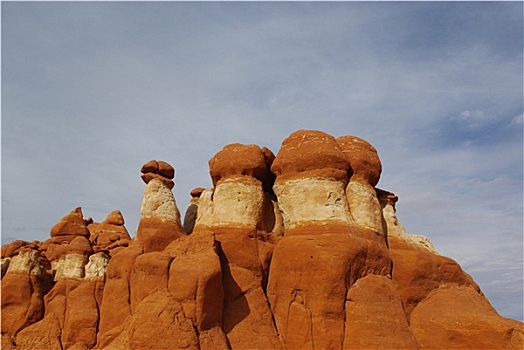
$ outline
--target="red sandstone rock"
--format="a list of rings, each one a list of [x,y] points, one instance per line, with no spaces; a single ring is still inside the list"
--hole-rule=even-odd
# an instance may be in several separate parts
[[[1,282],[2,291],[1,296],[2,313],[1,324],[2,334],[8,334],[13,337],[22,329],[40,320],[44,314],[44,295],[49,291],[51,282],[47,272],[49,262],[44,258],[41,257],[39,252],[30,248],[21,247],[18,255],[12,258],[6,273]]]
[[[266,159],[266,162],[270,168],[272,164],[276,157],[272,151],[266,147],[262,147],[262,149],[261,150],[264,155]]]
[[[107,218],[101,223],[94,223],[89,225],[88,228],[90,232],[90,240],[93,246],[93,250],[96,252],[101,251],[105,251],[112,255],[114,255],[119,247],[124,247],[128,246],[131,240],[127,230],[124,225],[124,219],[120,211],[116,210],[109,214]]]
[[[160,181],[170,189],[174,188],[174,184],[175,185],[173,181],[158,174],[152,173],[148,173],[141,175],[142,180],[147,184],[153,179],[157,179]]]
[[[347,295],[345,306],[346,315],[345,320],[344,349],[418,349],[418,345],[405,317],[401,300],[394,282],[388,277],[376,275],[368,275],[358,280],[349,289]]]
[[[51,244],[59,245],[64,244],[66,245],[71,243],[75,238],[79,237],[83,237],[84,236],[70,235],[64,235],[60,236],[56,236],[51,238],[50,241]]]
[[[76,238],[72,240],[70,244],[67,247],[66,253],[71,253],[85,255],[91,255],[93,252],[91,245],[88,239],[82,236],[77,236]]]
[[[354,136],[344,136],[336,139],[336,140],[344,155],[350,164],[352,173],[352,178],[369,183],[373,188],[378,183],[382,169],[381,163],[376,150],[373,146],[364,140]]]
[[[348,180],[349,164],[334,137],[319,131],[301,130],[290,135],[282,144],[281,148],[272,164],[271,169],[276,176],[273,188],[283,220],[285,235],[297,234],[326,233],[350,233],[354,224],[351,219],[345,191]]]
[[[263,183],[269,181],[270,177],[270,173],[266,155],[261,148],[255,145],[244,145],[236,143],[226,146],[209,161],[210,172],[214,187],[221,179],[234,176],[246,176],[254,178]]]
[[[35,249],[35,250],[39,248],[38,244],[35,244],[35,242],[28,242],[21,240],[15,240],[11,242],[11,243],[3,245],[1,248],[1,258],[13,257],[14,256],[18,255],[19,252],[22,247],[30,248],[31,249]]]
[[[53,243],[51,238],[50,240],[46,241],[43,245],[45,245],[45,249],[42,250],[44,256],[52,263],[59,260],[64,256],[65,256],[67,248],[67,241],[60,241],[60,243]],[[78,236],[70,236],[72,237],[76,238]],[[63,236],[61,237],[65,237],[67,236]],[[64,243],[66,244],[61,244]]]
[[[137,231],[136,239],[141,242],[145,252],[157,251],[161,251],[174,240],[187,235],[182,226],[179,211],[174,197],[171,191],[171,188],[157,178],[154,178],[147,182],[141,209],[141,217]]]
[[[43,317],[44,311],[44,303],[43,301],[44,291],[38,277],[34,275],[27,275],[11,273],[8,272],[2,279],[2,304],[2,313],[1,324],[2,334],[6,333],[13,336],[26,327],[38,321]]]
[[[75,282],[71,281],[67,292],[64,325],[62,330],[61,341],[65,349],[76,345],[80,348],[84,346],[91,348],[96,345],[99,319],[99,310],[104,286],[104,282],[92,281],[87,281]]]
[[[62,349],[61,339],[61,328],[58,317],[53,313],[51,313],[41,321],[23,329],[16,337],[16,346],[12,349],[27,350],[31,349],[34,350],[49,350]],[[3,345],[1,349],[5,349]]]
[[[388,239],[391,256],[393,263],[393,279],[396,281],[401,298],[408,320],[411,313],[418,303],[425,299],[432,290],[439,288],[440,285],[449,283],[470,286],[480,293],[480,289],[470,276],[464,272],[456,262],[449,258],[435,254],[424,248],[415,246],[398,237],[393,236],[389,236]]]
[[[452,284],[443,285],[429,293],[426,299],[419,303],[411,315],[411,326],[416,339],[421,349],[522,349],[524,342],[524,328],[522,323],[514,320],[503,318],[497,313],[484,296],[471,286]]]
[[[56,224],[52,227],[51,232],[51,237],[67,235],[76,235],[83,236],[89,238],[89,232],[84,221],[82,212],[80,207],[78,207],[69,214],[64,217]]]
[[[150,161],[144,164],[141,169],[141,172],[145,174],[146,173],[158,173],[159,165],[158,166],[158,161],[154,160],[150,160]]]
[[[345,317],[345,303],[348,290],[358,279],[372,273],[386,276],[391,270],[391,261],[386,247],[365,239],[350,235],[326,233],[322,234],[285,236],[276,246],[271,263],[267,295],[279,334],[283,337],[283,342],[287,348],[309,348],[314,347],[339,349],[343,348]]]
[[[282,347],[276,331],[263,289],[267,283],[267,272],[272,249],[269,237],[273,234],[267,218],[276,214],[271,203],[268,187],[272,184],[273,178],[269,171],[272,153],[267,149],[263,150],[253,145],[232,144],[225,147],[208,162],[215,189],[203,191],[198,201],[198,216],[192,236],[208,231],[215,233],[215,238],[219,243],[223,285],[225,298],[223,305],[223,330],[232,348],[273,349]]]
[[[168,291],[162,290],[154,293],[146,297],[137,307],[136,313],[126,321],[122,334],[115,341],[108,346],[107,349],[141,349],[148,350],[195,349],[199,349],[198,335],[190,320],[185,317],[182,307]]]
[[[163,161],[158,160],[158,174],[164,177],[169,179],[173,179],[175,174],[175,169],[169,164]]]
[[[164,183],[171,190],[174,186],[174,182],[171,180],[174,178],[175,170],[171,165],[163,161],[152,160],[142,166],[141,171],[143,174],[141,177],[147,185],[152,179],[157,179]]]
[[[271,166],[271,170],[277,177],[278,181],[282,181],[286,179],[309,177],[320,177],[331,178],[347,182],[347,175],[350,165],[339,146],[335,138],[323,132],[310,130],[300,130],[293,133],[283,141],[281,148]]]
[[[216,234],[216,240],[220,242],[224,293],[224,304],[223,329],[232,348],[273,349],[283,348],[277,334],[263,289],[264,272],[262,258],[259,254],[259,242],[253,234],[245,231],[225,230]]]
[[[183,230],[180,223],[168,221],[164,221],[158,218],[141,218],[137,231],[137,237],[142,243],[146,252],[155,251],[161,251],[170,244],[174,240],[187,235]]]
[[[135,261],[139,255],[143,254],[143,248],[138,244],[132,244],[129,247],[112,257],[108,267],[106,276],[107,280],[104,289],[103,297],[100,310],[100,316],[98,338],[97,343],[99,347],[103,348],[112,342],[122,331],[123,325],[127,318],[131,316],[131,307],[130,302],[131,298],[130,281],[131,272]]]
[[[392,348],[412,349],[485,348],[522,349],[524,345],[523,323],[502,318],[492,307],[473,280],[451,259],[438,255],[428,238],[407,233],[396,217],[394,205],[398,198],[392,193],[374,188],[380,175],[381,166],[375,149],[365,141],[349,136],[336,139],[322,132],[301,130],[287,138],[276,158],[269,149],[237,144],[227,146],[209,161],[214,188],[191,191],[195,225],[189,237],[183,232],[177,206],[170,188],[175,169],[163,161],[150,161],[141,168],[146,186],[136,238],[131,240],[120,211],[113,211],[101,224],[83,218],[80,207],[62,219],[51,230],[51,238],[43,243],[16,241],[2,247],[2,349],[20,350],[25,349],[242,349],[316,348],[349,349]]]
[[[180,302],[187,318],[191,320],[200,332],[213,329],[215,327],[222,327],[224,295],[223,278],[220,259],[217,249],[217,242],[213,234],[209,232],[198,232],[193,235],[173,242],[163,251],[172,258],[169,267],[169,278],[167,282],[167,288],[176,300]]]
[[[103,223],[111,225],[122,226],[123,226],[125,222],[123,217],[120,211],[118,210],[114,210],[116,211],[111,212],[104,221]]]
[[[159,290],[164,290],[168,288],[169,269],[172,258],[169,254],[162,252],[154,251],[137,256],[132,268],[129,281],[130,287],[130,301],[131,313],[134,314],[135,310],[143,299]]]
[[[190,192],[191,197],[193,198],[197,197],[196,198],[200,197],[200,196],[205,189],[206,188],[198,187],[194,189]]]
[[[51,314],[57,317],[58,322],[60,329],[64,328],[67,297],[68,284],[68,280],[64,279],[56,282],[52,289],[44,297],[45,309],[44,322]],[[78,283],[75,280],[73,283],[74,284]]]

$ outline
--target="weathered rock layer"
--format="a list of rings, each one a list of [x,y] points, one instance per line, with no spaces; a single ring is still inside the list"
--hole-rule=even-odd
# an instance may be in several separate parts
[[[15,241],[2,247],[2,349],[13,349],[377,349],[382,348],[425,349],[479,348],[522,349],[524,342],[523,324],[500,316],[489,303],[476,283],[455,261],[439,255],[427,237],[407,233],[396,217],[395,206],[398,199],[393,193],[376,188],[383,168],[376,149],[367,142],[354,136],[335,137],[319,131],[300,130],[287,137],[276,157],[268,148],[252,145],[232,144],[226,146],[209,161],[213,189],[195,188],[183,224],[173,193],[175,169],[165,161],[151,160],[141,168],[142,178],[145,183],[140,222],[133,239],[127,232],[122,214],[116,209],[100,224],[84,218],[81,208],[76,208],[50,229],[50,239],[44,242]]]

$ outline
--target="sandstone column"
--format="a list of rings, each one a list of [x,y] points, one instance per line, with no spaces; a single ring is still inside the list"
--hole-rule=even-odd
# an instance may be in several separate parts
[[[277,176],[273,187],[284,220],[285,234],[289,235],[297,233],[302,234],[309,232],[350,232],[350,217],[346,199],[345,190],[348,180],[349,163],[338,146],[334,137],[319,131],[312,131],[300,130],[293,133],[283,142],[280,150],[270,170]]]
[[[339,349],[343,347],[346,312],[345,307],[348,288],[360,278],[368,274],[388,275],[391,263],[386,246],[367,239],[366,231],[353,222],[346,194],[350,164],[334,137],[319,131],[300,130],[292,134],[285,140],[271,168],[276,176],[274,188],[283,218],[284,236],[276,245],[272,259],[267,294],[278,331],[288,349],[311,349],[320,348]]]
[[[146,184],[141,210],[141,217],[137,231],[136,239],[141,242],[145,252],[156,251],[161,251],[170,243],[174,240],[186,235],[182,227],[179,211],[175,199],[171,190],[174,186],[174,168],[165,162],[152,160],[145,164],[141,170],[143,174],[142,178]]]
[[[214,233],[220,248],[224,293],[223,327],[232,348],[273,349],[281,347],[277,337],[269,308],[265,297],[264,290],[272,247],[272,231],[275,226],[267,225],[267,221],[277,222],[274,217],[275,213],[270,198],[270,194],[264,189],[271,188],[272,178],[269,169],[272,154],[268,149],[264,150],[254,145],[231,144],[226,146],[209,161],[211,178],[215,189],[202,191],[199,201],[198,214],[193,235],[197,232],[210,231]]]
[[[381,211],[381,207],[377,197],[375,187],[379,180],[382,168],[381,163],[376,150],[371,144],[359,138],[352,136],[342,136],[336,140],[345,157],[349,161],[351,169],[350,171],[351,175],[346,190],[346,195],[352,219],[360,227],[371,230],[375,233],[383,236],[383,232]]]

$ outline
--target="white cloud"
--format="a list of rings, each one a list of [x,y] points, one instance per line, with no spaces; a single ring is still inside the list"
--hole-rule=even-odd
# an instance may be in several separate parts
[[[474,110],[476,111],[474,111],[466,110],[462,112],[457,116],[452,117],[449,119],[454,120],[464,121],[472,124],[470,125],[472,126],[478,126],[483,123],[490,118],[487,117],[483,111]]]

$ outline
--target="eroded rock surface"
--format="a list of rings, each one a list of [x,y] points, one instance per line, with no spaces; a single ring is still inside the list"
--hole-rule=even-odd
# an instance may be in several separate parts
[[[157,251],[161,251],[171,242],[176,239],[186,235],[183,229],[180,217],[180,213],[173,194],[171,191],[174,185],[171,179],[174,175],[174,169],[168,164],[162,161],[151,161],[142,167],[142,172],[147,171],[145,175],[151,174],[156,175],[146,178],[142,177],[146,183],[141,209],[141,217],[137,231],[136,238],[141,244],[146,252]],[[159,168],[149,167],[150,163],[155,164]]]
[[[14,241],[2,247],[2,349],[116,349],[401,349],[449,349],[458,348],[523,349],[524,343],[523,322],[502,318],[490,304],[472,278],[452,259],[439,255],[427,237],[408,233],[396,216],[397,195],[377,188],[382,168],[377,150],[366,141],[354,136],[334,137],[318,130],[298,130],[285,139],[277,155],[264,146],[228,144],[208,162],[213,188],[195,188],[183,224],[173,193],[175,169],[163,160],[152,160],[143,165],[141,176],[146,185],[140,210],[141,219],[133,239],[128,233],[122,213],[115,209],[100,223],[84,217],[81,208],[76,208],[51,228],[49,239],[44,242]]]

